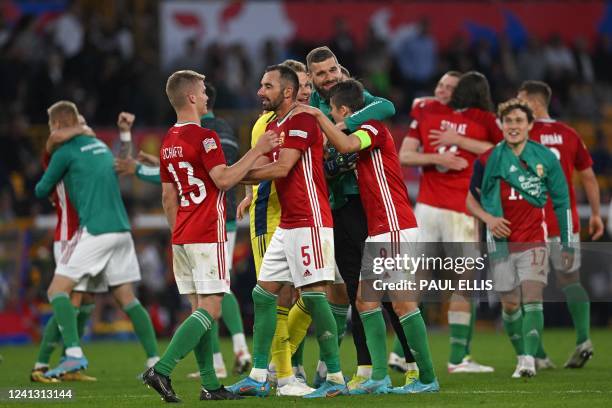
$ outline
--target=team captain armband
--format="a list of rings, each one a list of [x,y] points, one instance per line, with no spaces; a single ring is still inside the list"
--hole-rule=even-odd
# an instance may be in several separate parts
[[[353,133],[360,141],[360,150],[362,150],[368,147],[372,144],[372,141],[370,135],[365,131],[361,129],[360,129]]]

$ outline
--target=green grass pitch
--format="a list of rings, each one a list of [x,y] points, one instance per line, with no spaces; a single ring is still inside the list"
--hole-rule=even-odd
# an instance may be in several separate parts
[[[473,355],[478,361],[496,367],[494,374],[448,374],[445,368],[448,351],[447,332],[430,332],[430,342],[441,390],[438,394],[404,396],[394,395],[358,397],[340,397],[332,399],[311,401],[294,398],[249,398],[243,401],[222,402],[223,406],[236,405],[247,407],[291,407],[295,406],[358,407],[408,406],[419,407],[459,406],[516,407],[556,407],[577,406],[588,408],[612,406],[612,330],[595,330],[592,336],[595,347],[595,356],[583,369],[571,370],[561,368],[541,372],[533,379],[510,379],[516,362],[508,338],[501,332],[477,332],[473,342]],[[71,388],[76,396],[72,402],[0,401],[0,406],[24,406],[111,407],[152,407],[165,405],[154,391],[147,389],[136,377],[142,371],[145,358],[137,343],[111,342],[95,342],[85,344],[84,349],[91,363],[87,373],[98,378],[96,383],[32,384],[28,376],[36,355],[36,346],[2,347],[0,351],[5,360],[0,364],[0,388],[5,396],[8,389],[39,388]],[[186,379],[186,373],[197,370],[195,360],[191,354],[179,364],[173,376],[173,387],[186,404],[211,404],[199,401],[199,381]],[[574,345],[574,334],[568,330],[545,330],[545,346],[554,362],[561,367]],[[348,337],[343,340],[341,349],[344,374],[351,376],[355,370],[352,340]],[[306,368],[310,379],[312,379],[318,353],[315,340],[309,336],[305,352]],[[228,371],[233,367],[230,339],[225,338],[222,345]],[[403,376],[392,372],[393,385],[403,384]],[[222,382],[229,385],[238,378],[230,377]],[[165,342],[159,345],[162,351],[166,346]]]

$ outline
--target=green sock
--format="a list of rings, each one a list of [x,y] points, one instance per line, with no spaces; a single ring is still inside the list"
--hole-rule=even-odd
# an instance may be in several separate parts
[[[63,341],[65,348],[74,347],[80,347],[80,344],[78,334],[75,309],[71,303],[69,295],[63,291],[54,295],[50,300],[50,301],[58,327],[62,335]]]
[[[321,359],[327,365],[328,374],[334,374],[341,371],[340,367],[337,328],[336,322],[325,294],[321,292],[302,292],[302,298],[315,324],[316,334],[319,343]]]
[[[49,364],[50,358],[52,353],[62,339],[55,317],[51,316],[48,320],[44,328],[43,335],[39,348],[38,356],[36,362],[43,364]]]
[[[544,322],[543,306],[541,302],[536,302],[532,303],[528,303],[523,306],[524,313],[522,333],[524,339],[525,355],[535,356],[536,354],[541,340]]]
[[[535,357],[539,359],[543,359],[547,358],[547,354],[543,346],[543,343],[541,337],[538,346],[538,348],[536,352]]]
[[[304,350],[305,340],[304,338],[296,350],[291,359],[292,363],[292,367],[296,367],[302,365],[303,365],[303,360]]]
[[[237,299],[233,293],[226,293],[223,298],[221,303],[222,313],[222,319],[231,335],[234,336],[235,334],[244,333],[243,323],[242,321],[240,309]]]
[[[468,338],[470,330],[470,326],[471,314],[464,312],[448,311],[448,319],[450,331],[450,353],[449,362],[452,364],[460,364],[466,355],[466,349],[468,342]]]
[[[511,342],[517,356],[525,354],[523,336],[522,330],[523,324],[523,315],[521,307],[512,312],[503,311],[502,314],[503,325],[506,332]]]
[[[467,356],[471,354],[471,340],[472,340],[475,328],[476,319],[477,305],[478,307],[477,301],[471,300],[470,307],[471,305],[471,310],[470,325],[467,339],[467,343],[465,349],[465,355]]]
[[[276,326],[276,316],[277,296],[256,285],[252,292],[255,312],[253,334],[253,367],[257,369],[267,369],[269,360],[270,349]]]
[[[134,331],[140,342],[148,358],[155,357],[159,355],[157,347],[156,335],[149,315],[145,308],[140,303],[138,299],[136,299],[126,306],[123,309],[130,319],[134,328]]]
[[[380,307],[376,309],[360,313],[360,317],[362,321],[365,333],[367,346],[371,357],[372,369],[371,380],[383,380],[387,374],[387,368],[386,329],[385,322]]]
[[[79,337],[82,340],[88,322],[95,307],[95,304],[85,304],[80,306],[79,311],[77,317],[77,329]]]
[[[210,331],[211,335],[211,343],[212,353],[213,355],[220,352],[219,326],[219,325],[218,321],[214,320]]]
[[[338,336],[338,343],[340,346],[342,338],[345,334],[346,330],[346,324],[349,306],[350,305],[334,304],[330,303],[330,307],[334,318],[336,323],[337,330]]]
[[[213,360],[213,340],[215,337],[213,330],[207,330],[201,337],[199,342],[193,350],[196,358],[200,373],[201,384],[204,389],[211,391],[219,389],[221,385],[218,380],[215,372]]]
[[[169,377],[176,366],[178,361],[182,359],[197,346],[204,334],[209,331],[214,320],[205,309],[198,308],[182,323],[173,336],[164,354],[154,367],[155,371]]]
[[[398,335],[394,335],[393,346],[393,352],[399,356],[400,357],[405,358],[405,355],[403,347],[397,336]]]
[[[580,283],[575,283],[562,288],[566,296],[566,300],[573,322],[576,332],[576,345],[580,344],[589,339],[590,335],[590,303],[588,294],[584,288]]]
[[[428,343],[428,337],[424,321],[419,309],[400,317],[400,322],[415,360],[419,369],[419,379],[424,384],[432,383],[436,378],[433,367],[431,355]]]

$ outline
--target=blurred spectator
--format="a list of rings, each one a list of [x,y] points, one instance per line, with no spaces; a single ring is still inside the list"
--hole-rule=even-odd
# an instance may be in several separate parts
[[[532,36],[528,41],[526,48],[520,51],[517,56],[517,67],[520,81],[529,80],[542,80],[545,78],[547,66],[546,67],[547,62],[539,40]]]
[[[347,24],[346,20],[342,18],[339,18],[334,21],[334,32],[329,43],[329,46],[335,54],[344,67],[346,67],[350,72],[355,71],[356,67],[355,59],[356,53],[354,40]]]
[[[418,91],[429,87],[429,82],[436,73],[437,63],[437,41],[429,34],[429,21],[426,19],[422,19],[409,30],[405,31],[405,35],[393,46],[392,51],[397,61],[403,77]]]
[[[197,39],[193,36],[185,41],[183,53],[176,58],[171,64],[171,68],[170,73],[179,70],[193,70],[199,72],[201,72],[204,66],[203,54],[199,47]]]
[[[596,79],[610,83],[612,83],[612,70],[609,68],[612,67],[612,41],[609,34],[603,34],[598,38],[596,49],[593,57]]]
[[[60,48],[66,58],[71,58],[76,56],[82,49],[84,41],[84,31],[81,19],[81,11],[78,1],[72,1],[69,7],[55,22],[52,29],[54,44]]]
[[[586,39],[580,36],[576,41],[574,52],[574,57],[577,77],[578,81],[589,83],[593,83],[595,79],[595,71],[593,61],[588,48],[588,44]]]

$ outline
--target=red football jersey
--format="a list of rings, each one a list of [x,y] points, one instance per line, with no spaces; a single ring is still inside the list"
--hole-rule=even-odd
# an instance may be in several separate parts
[[[503,212],[503,217],[510,222],[511,234],[507,242],[523,243],[536,242],[545,242],[546,232],[546,226],[544,220],[544,209],[533,206],[505,181],[501,179],[500,186],[501,201]],[[484,167],[488,158],[493,149],[490,149],[479,158]]]
[[[419,139],[419,124],[423,117],[427,112],[446,111],[446,105],[441,103],[433,97],[424,97],[420,98],[415,98],[413,101],[412,107],[409,115],[411,119],[411,121],[407,136]]]
[[[466,168],[460,171],[450,170],[441,166],[423,166],[417,201],[434,207],[467,213],[465,203],[473,169],[472,166],[477,157],[474,153],[461,149],[456,146],[433,146],[429,134],[431,130],[443,130],[452,128],[462,136],[495,144],[502,140],[503,136],[494,116],[492,113],[473,108],[457,111],[438,103],[438,105],[432,104],[422,114],[417,133],[423,152],[428,154],[443,153],[448,150],[457,152],[457,155],[467,160],[469,164]]]
[[[71,203],[69,197],[68,193],[62,180],[56,184],[55,191],[51,197],[56,211],[57,219],[56,227],[54,233],[54,241],[69,241],[72,237],[79,227],[79,218],[77,212]],[[50,159],[50,155],[46,152],[43,157],[43,168],[47,169]]]
[[[552,119],[541,119],[535,121],[532,129],[530,133],[530,138],[535,141],[549,147],[560,161],[568,185],[572,215],[573,231],[575,233],[579,232],[580,226],[576,203],[575,190],[572,181],[572,177],[574,169],[581,171],[591,167],[593,163],[592,159],[584,143],[575,130],[563,123]],[[545,212],[548,235],[554,237],[560,235],[558,224],[550,197],[545,208]]]
[[[368,235],[373,236],[393,231],[417,227],[417,222],[410,205],[408,194],[402,175],[397,152],[392,136],[386,126],[382,122],[371,120],[362,124],[356,131],[366,131],[372,142],[371,146],[359,152],[359,158],[357,162],[357,177],[361,200],[365,211],[368,227]]]
[[[302,113],[288,118],[276,119],[268,124],[266,130],[272,130],[278,133],[283,141],[280,149],[289,148],[301,151],[301,157],[285,178],[274,180],[281,207],[281,217],[279,227],[287,229],[302,227],[333,227],[330,205],[329,205],[327,185],[323,170],[323,134],[315,118],[308,114]],[[272,154],[274,160],[278,159],[278,153]]]
[[[172,237],[172,244],[205,243],[226,242],[225,221],[225,193],[219,190],[210,177],[209,172],[212,168],[226,163],[219,138],[216,132],[201,127],[199,123],[190,122],[175,125],[169,129],[162,142],[160,150],[160,173],[161,181],[165,183],[174,183],[179,193],[179,205]]]

